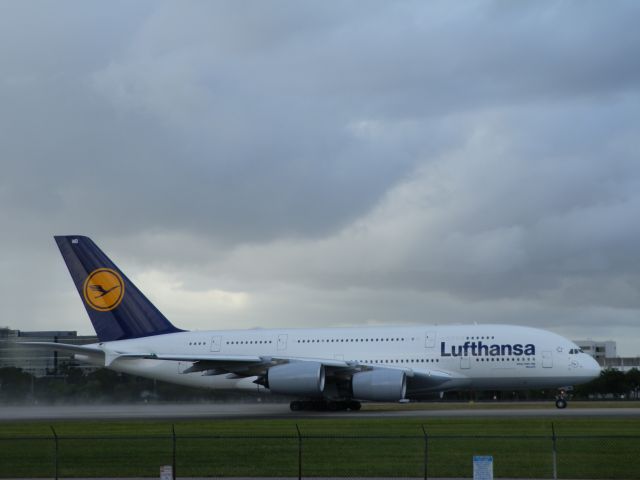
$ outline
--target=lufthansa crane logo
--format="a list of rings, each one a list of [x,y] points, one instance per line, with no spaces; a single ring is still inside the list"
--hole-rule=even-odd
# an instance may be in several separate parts
[[[125,287],[122,278],[118,273],[111,269],[105,268],[99,268],[90,273],[84,283],[83,292],[86,303],[93,309],[104,312],[115,309],[121,302],[123,298]]]

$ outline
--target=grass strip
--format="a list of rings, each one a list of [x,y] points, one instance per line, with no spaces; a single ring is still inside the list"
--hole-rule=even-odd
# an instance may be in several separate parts
[[[274,419],[254,420],[116,421],[7,422],[0,424],[0,478],[51,477],[54,471],[54,444],[51,427],[55,429],[59,438],[58,474],[62,477],[157,477],[160,465],[171,464],[173,451],[171,432],[174,425],[177,437],[176,448],[177,472],[180,477],[247,476],[298,476],[298,454],[297,423],[303,435],[303,475],[322,477],[380,476],[395,477],[421,477],[423,473],[425,440],[422,431],[423,425],[428,434],[429,474],[440,477],[471,477],[473,455],[493,455],[495,477],[550,478],[552,471],[551,420],[558,436],[558,473],[561,478],[637,478],[637,466],[628,459],[636,458],[640,450],[640,418],[569,418],[563,419],[519,418],[318,418],[300,420]]]

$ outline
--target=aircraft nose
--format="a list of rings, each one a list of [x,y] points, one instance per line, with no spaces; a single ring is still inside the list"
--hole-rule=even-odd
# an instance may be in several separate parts
[[[584,354],[586,358],[585,359],[585,373],[593,379],[598,377],[601,371],[601,367],[595,359],[588,354]]]

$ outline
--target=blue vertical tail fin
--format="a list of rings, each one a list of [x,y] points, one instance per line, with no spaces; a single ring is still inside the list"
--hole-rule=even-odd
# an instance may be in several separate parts
[[[93,242],[90,238],[83,236],[56,236],[54,237],[97,334],[101,342],[136,338],[182,331],[171,324],[167,319]]]

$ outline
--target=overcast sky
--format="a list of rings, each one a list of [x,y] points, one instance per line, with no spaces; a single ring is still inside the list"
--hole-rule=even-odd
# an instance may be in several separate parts
[[[23,330],[66,329],[88,334],[93,330],[53,240],[53,234],[88,234],[177,326],[188,329],[399,324],[508,323],[546,328],[574,339],[617,340],[620,355],[640,355],[640,3],[636,1],[517,2],[337,1],[85,1],[32,2],[0,0],[0,324]]]

